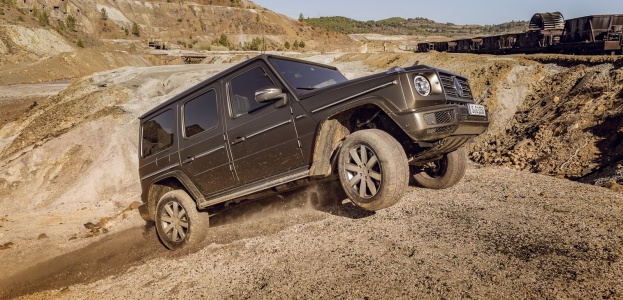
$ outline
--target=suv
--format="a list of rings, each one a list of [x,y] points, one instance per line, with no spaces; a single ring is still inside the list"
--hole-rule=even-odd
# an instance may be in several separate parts
[[[207,209],[281,193],[318,181],[337,177],[346,195],[356,205],[366,210],[375,211],[396,204],[404,193],[410,177],[422,187],[439,189],[453,186],[464,176],[467,159],[462,145],[487,129],[489,122],[485,106],[475,104],[467,79],[449,72],[422,65],[405,68],[395,67],[386,72],[348,81],[335,67],[301,60],[271,55],[260,55],[215,75],[154,108],[140,117],[140,142],[139,165],[143,205],[138,209],[145,221],[155,221],[157,235],[168,249],[184,248],[205,238],[209,223]]]

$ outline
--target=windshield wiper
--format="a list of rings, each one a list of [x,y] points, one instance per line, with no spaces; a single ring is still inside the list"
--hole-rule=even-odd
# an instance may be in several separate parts
[[[317,88],[313,87],[296,87],[296,89],[307,90],[314,90]]]

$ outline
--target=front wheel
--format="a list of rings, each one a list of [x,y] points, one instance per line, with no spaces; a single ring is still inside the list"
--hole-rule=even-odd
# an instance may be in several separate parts
[[[446,154],[440,159],[429,163],[422,167],[411,166],[411,171],[413,178],[418,185],[425,188],[436,189],[443,189],[451,187],[457,184],[464,176],[467,164],[467,158],[464,148],[460,148],[452,152]]]
[[[408,184],[409,171],[406,155],[400,143],[386,132],[375,129],[369,129],[356,132],[348,136],[344,142],[339,152],[338,169],[340,182],[344,191],[354,204],[366,210],[375,211],[392,206],[401,199]]]
[[[157,234],[162,243],[170,250],[182,249],[200,242],[206,238],[209,225],[209,219],[208,214],[197,211],[196,205],[192,198],[183,190],[173,190],[163,195],[160,199],[156,207],[155,218]]]

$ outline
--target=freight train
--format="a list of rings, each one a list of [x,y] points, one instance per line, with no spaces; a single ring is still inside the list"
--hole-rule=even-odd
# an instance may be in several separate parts
[[[461,53],[500,54],[529,53],[555,53],[589,55],[598,55],[609,54],[613,55],[622,54],[623,44],[623,15],[594,15],[566,20],[560,12],[550,12],[546,13],[538,13],[533,16],[529,24],[529,28],[526,32],[491,36],[459,39],[446,42],[434,42],[418,43],[416,51],[421,52],[433,51]]]

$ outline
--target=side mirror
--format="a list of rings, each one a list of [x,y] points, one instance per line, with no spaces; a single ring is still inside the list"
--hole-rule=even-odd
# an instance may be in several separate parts
[[[265,103],[273,101],[276,101],[275,106],[276,108],[284,106],[288,104],[288,99],[287,94],[283,92],[281,88],[271,86],[264,88],[255,91],[255,100],[259,103]]]

